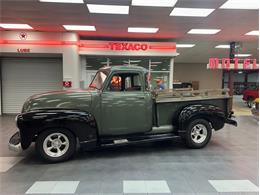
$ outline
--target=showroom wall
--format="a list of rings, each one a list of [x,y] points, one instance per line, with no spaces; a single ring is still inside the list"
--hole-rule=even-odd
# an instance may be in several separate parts
[[[204,64],[199,64],[193,63],[195,64],[187,63],[175,63],[174,66],[174,71],[173,78],[174,80],[178,80],[184,82],[198,81],[199,83],[199,89],[214,89],[221,88],[222,86],[222,70],[208,70],[206,67],[206,63]]]

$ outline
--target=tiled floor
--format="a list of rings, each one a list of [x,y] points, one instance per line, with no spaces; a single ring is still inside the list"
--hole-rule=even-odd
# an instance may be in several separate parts
[[[14,117],[6,116],[0,118],[0,162],[10,162],[10,166],[4,171],[0,172],[0,194],[44,194],[49,193],[68,194],[91,194],[95,195],[108,194],[120,195],[125,194],[161,194],[186,195],[190,194],[201,195],[256,195],[258,190],[258,123],[252,116],[237,116],[239,127],[237,128],[232,126],[226,125],[224,129],[214,133],[211,141],[206,148],[198,150],[188,150],[180,140],[126,147],[106,149],[95,151],[79,153],[70,161],[57,164],[45,164],[38,159],[33,146],[21,154],[17,154],[8,150],[7,145],[8,139],[15,130]]]

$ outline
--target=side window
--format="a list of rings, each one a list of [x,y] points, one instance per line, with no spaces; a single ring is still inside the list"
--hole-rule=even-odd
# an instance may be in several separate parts
[[[113,75],[108,87],[108,90],[111,91],[141,91],[141,84],[142,86],[141,78],[140,74],[136,73],[121,73]]]

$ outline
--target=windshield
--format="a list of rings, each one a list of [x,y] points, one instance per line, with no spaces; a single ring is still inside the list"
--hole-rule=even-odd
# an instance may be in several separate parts
[[[107,72],[100,71],[98,72],[97,73],[89,86],[89,88],[92,88],[101,89],[103,85],[105,80],[106,80],[107,76]]]

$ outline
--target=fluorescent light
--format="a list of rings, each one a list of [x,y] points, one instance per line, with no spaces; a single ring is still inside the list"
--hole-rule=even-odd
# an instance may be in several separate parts
[[[230,47],[230,45],[218,45],[214,48],[220,48],[229,49]]]
[[[30,25],[26,24],[10,24],[0,23],[0,27],[7,29],[33,29]]]
[[[128,32],[137,33],[155,33],[160,29],[158,28],[151,28],[137,27],[129,27],[128,30]]]
[[[63,26],[66,30],[70,30],[85,31],[96,31],[96,30],[95,26],[91,26],[81,25],[63,25]]]
[[[82,4],[85,2],[82,0],[40,0],[38,1],[43,2],[58,3],[78,3]]]
[[[195,44],[176,44],[176,47],[179,48],[190,48],[195,46]]]
[[[259,0],[229,0],[225,2],[220,8],[221,9],[249,9],[258,10],[259,8],[259,3],[258,5]]]
[[[160,7],[173,7],[177,2],[177,0],[132,0],[132,5],[135,6],[145,6]]]
[[[218,29],[192,29],[187,33],[190,34],[215,34],[219,32],[220,31],[222,30]]]
[[[129,6],[115,5],[107,5],[91,4],[87,4],[87,6],[89,10],[90,13],[95,13],[112,14],[129,14]]]
[[[206,17],[214,11],[216,9],[210,9],[194,8],[174,8],[170,14],[170,16],[180,16],[197,17]]]
[[[253,54],[235,54],[235,57],[248,57],[252,55]]]
[[[251,31],[245,34],[246,35],[252,35],[259,36],[259,31],[255,30],[253,31]]]

